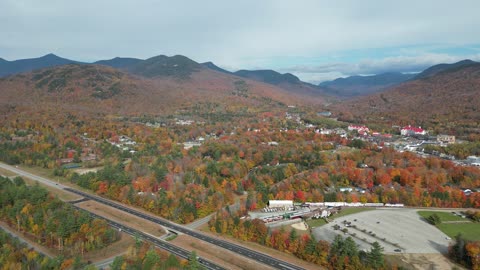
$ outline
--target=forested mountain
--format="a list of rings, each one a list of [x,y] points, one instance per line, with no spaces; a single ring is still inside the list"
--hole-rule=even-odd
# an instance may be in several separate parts
[[[452,69],[443,71],[431,76],[407,82],[383,92],[340,103],[335,106],[337,114],[341,119],[359,122],[372,123],[382,123],[388,125],[414,124],[440,131],[461,134],[465,132],[478,131],[480,127],[478,121],[480,117],[480,95],[480,64],[473,64],[460,67],[456,66]]]
[[[38,58],[24,59],[11,61],[7,61],[0,58],[0,77],[19,73],[26,72],[42,68],[63,65],[68,64],[79,63],[79,62],[59,57],[53,54],[48,54]]]
[[[219,67],[212,62],[210,60],[209,62],[201,63],[201,65],[207,68],[220,72],[228,74],[234,74],[231,72],[226,70]]]
[[[76,110],[88,113],[127,114],[157,114],[174,111],[184,105],[203,101],[218,102],[227,107],[232,106],[250,106],[257,107],[286,104],[321,104],[322,98],[314,99],[292,94],[285,90],[277,87],[248,80],[244,80],[235,76],[211,71],[182,58],[186,63],[182,66],[178,66],[177,72],[165,71],[164,67],[158,63],[152,66],[145,65],[136,65],[135,70],[139,72],[156,78],[149,78],[134,76],[124,71],[101,65],[67,65],[39,70],[29,73],[12,76],[0,79],[0,92],[2,96],[0,100],[2,113],[14,112],[20,109],[30,111],[55,109],[59,111],[65,110],[69,111]],[[165,63],[171,63],[167,58]]]
[[[125,68],[137,64],[143,60],[135,58],[129,58],[119,57],[115,57],[115,58],[108,60],[102,60],[94,62],[94,64],[97,64],[109,66],[116,68]]]
[[[467,59],[451,64],[439,64],[428,68],[414,77],[414,79],[419,79],[431,77],[438,74],[442,72],[448,72],[453,71],[464,68],[469,66],[473,66],[480,65],[480,63]]]
[[[338,96],[345,97],[351,97],[371,94],[399,84],[408,80],[415,76],[414,74],[392,73],[385,73],[368,76],[352,76],[345,78],[339,78],[332,81],[328,81],[320,83],[319,86],[326,89],[327,93]]]

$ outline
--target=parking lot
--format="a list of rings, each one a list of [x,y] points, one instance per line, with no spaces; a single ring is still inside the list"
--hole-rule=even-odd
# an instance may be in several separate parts
[[[435,227],[422,220],[415,209],[390,209],[383,208],[375,210],[362,212],[338,218],[332,222],[321,227],[313,228],[312,232],[317,240],[322,240],[333,241],[335,235],[339,234],[345,237],[355,233],[352,237],[359,246],[361,250],[369,250],[371,247],[370,243],[377,241],[384,247],[384,253],[446,253],[451,240],[443,233]],[[339,230],[334,229],[335,224],[340,226]],[[349,230],[346,234],[340,230],[345,229]],[[344,223],[344,221],[350,222],[350,225]]]

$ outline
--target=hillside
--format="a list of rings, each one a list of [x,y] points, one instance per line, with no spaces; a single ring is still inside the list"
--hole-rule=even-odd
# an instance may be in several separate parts
[[[231,72],[226,70],[219,67],[212,62],[210,60],[209,62],[201,63],[201,65],[212,70],[213,70],[224,73],[229,74],[234,74]]]
[[[466,59],[452,64],[439,64],[428,68],[414,77],[414,79],[422,79],[426,78],[431,77],[440,73],[443,72],[455,71],[455,70],[470,66],[480,65],[480,63],[470,60]]]
[[[138,75],[150,78],[159,77],[165,77],[169,76],[174,77],[180,79],[185,79],[189,78],[192,73],[198,71],[203,68],[200,64],[186,57],[181,55],[177,55],[170,57],[164,55],[160,55],[141,61],[137,62],[136,64],[125,67],[128,72]]]
[[[323,88],[304,82],[294,75],[290,73],[282,74],[273,70],[240,70],[233,73],[235,75],[240,77],[249,79],[257,81],[276,86],[285,90],[293,94],[299,95],[307,97],[323,97],[329,99],[335,99],[335,98],[326,94]]]
[[[102,60],[94,62],[94,64],[104,65],[116,68],[125,68],[137,64],[143,60],[135,58],[131,58],[115,57],[115,58],[108,60]]]
[[[276,106],[284,107],[288,104],[321,104],[322,98],[306,98],[302,96],[297,96],[277,87],[248,80],[242,80],[237,77],[205,69],[201,69],[191,73],[188,80],[180,80],[176,77],[165,77],[147,78],[134,76],[122,71],[101,65],[65,65],[12,76],[0,79],[0,104],[3,115],[21,112],[38,112],[52,109],[58,113],[73,112],[80,112],[93,115],[97,114],[138,115],[146,114],[157,115],[173,112],[179,108],[203,102],[217,103],[227,107],[248,107],[257,110],[272,108]]]
[[[341,119],[357,122],[376,123],[389,127],[393,125],[404,125],[408,124],[417,125],[433,130],[461,135],[467,133],[480,131],[480,124],[478,120],[480,116],[480,95],[480,65],[470,65],[445,72],[441,72],[430,77],[407,82],[383,92],[337,104],[334,107],[335,114]]]
[[[53,54],[48,54],[38,58],[24,59],[9,61],[0,58],[0,78],[8,75],[26,72],[42,68],[63,65],[76,63],[80,63],[79,62],[59,57]]]
[[[345,78],[340,78],[330,81],[320,83],[319,86],[326,89],[327,93],[342,97],[352,97],[371,94],[377,92],[379,92],[393,86],[397,85],[410,79],[415,76],[413,74],[393,73],[383,73],[378,75],[366,76],[352,76]]]

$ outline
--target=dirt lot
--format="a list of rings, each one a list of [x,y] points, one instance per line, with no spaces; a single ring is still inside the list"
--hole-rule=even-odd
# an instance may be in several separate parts
[[[395,255],[391,255],[386,258],[388,261],[393,263],[396,265],[405,269],[427,270],[460,269],[465,269],[465,268],[452,262],[442,254],[397,254]]]
[[[349,233],[356,233],[354,239],[359,245],[361,249],[369,250],[371,245],[360,239],[365,239],[370,242],[378,241],[384,248],[386,253],[395,253],[394,249],[400,249],[402,253],[425,253],[429,254],[436,253],[440,253],[445,254],[448,250],[448,246],[451,240],[447,240],[447,236],[435,227],[422,220],[415,209],[378,209],[374,211],[368,211],[350,215],[336,219],[334,222],[328,224],[314,229],[313,231],[317,240],[324,239],[331,241],[338,234],[345,235],[341,231],[333,229],[334,224],[340,225],[341,229],[347,228]],[[346,227],[343,223],[344,220],[351,222],[351,225],[356,225],[356,228],[351,227]],[[385,241],[381,240],[385,237]]]
[[[135,216],[108,206],[98,203],[94,201],[86,201],[81,203],[75,204],[83,209],[87,210],[104,217],[120,223],[133,228],[137,229],[155,236],[159,237],[165,234],[165,231],[159,225],[149,221],[139,218]]]

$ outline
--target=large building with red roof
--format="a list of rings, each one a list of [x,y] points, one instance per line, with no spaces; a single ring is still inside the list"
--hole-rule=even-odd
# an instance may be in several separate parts
[[[421,135],[425,135],[426,133],[426,131],[420,127],[414,127],[410,125],[403,127],[400,131],[403,136]]]

